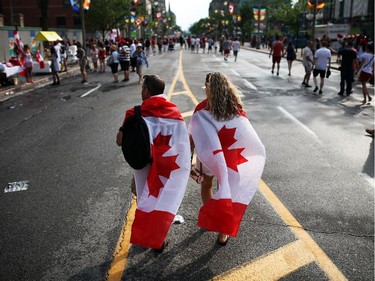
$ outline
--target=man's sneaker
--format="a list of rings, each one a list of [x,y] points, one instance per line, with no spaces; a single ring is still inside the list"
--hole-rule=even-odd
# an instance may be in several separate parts
[[[322,94],[323,93],[322,90],[319,90],[319,94]]]
[[[275,71],[271,70],[271,73],[274,74],[274,72]]]
[[[306,83],[304,82],[302,82],[302,85],[306,85]]]
[[[279,72],[277,72],[277,76],[279,76]]]
[[[343,96],[343,92],[338,92],[338,95]]]
[[[313,87],[311,85],[307,84],[305,84],[305,87],[308,88]]]
[[[319,88],[317,87],[315,87],[313,91],[313,92],[317,92]]]

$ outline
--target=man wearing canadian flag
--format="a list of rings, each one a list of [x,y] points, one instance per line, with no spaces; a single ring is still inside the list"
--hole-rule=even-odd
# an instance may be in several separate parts
[[[186,125],[176,105],[168,101],[163,93],[165,86],[164,81],[156,75],[143,75],[141,114],[147,125],[150,137],[152,163],[139,170],[134,170],[137,199],[137,207],[131,233],[131,243],[161,251],[166,247],[167,243],[166,236],[183,198],[189,177],[190,167],[190,147],[188,134]],[[133,107],[126,112],[125,120],[136,113]],[[122,145],[122,132],[120,130],[117,136],[117,144]]]
[[[192,150],[196,150],[197,158],[197,169],[200,169],[204,179],[201,185],[201,196],[203,203],[198,216],[198,226],[219,233],[217,240],[219,245],[225,246],[230,236],[237,236],[240,224],[247,207],[256,192],[263,170],[265,162],[265,149],[257,134],[252,127],[246,115],[236,88],[223,73],[211,73],[206,76],[206,99],[197,105],[189,125],[189,130]],[[213,195],[212,184],[214,175],[217,179],[218,185],[217,190]]]

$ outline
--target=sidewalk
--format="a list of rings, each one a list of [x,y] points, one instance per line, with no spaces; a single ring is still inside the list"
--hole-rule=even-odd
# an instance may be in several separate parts
[[[18,95],[26,93],[30,91],[48,84],[52,84],[53,79],[52,78],[52,73],[46,74],[33,75],[33,79],[34,83],[33,84],[29,84],[25,82],[25,77],[18,75],[14,77],[18,77],[19,83],[18,85],[5,86],[0,87],[0,102],[2,102]],[[60,80],[68,77],[73,76],[80,72],[78,64],[68,66],[68,71],[59,73]]]

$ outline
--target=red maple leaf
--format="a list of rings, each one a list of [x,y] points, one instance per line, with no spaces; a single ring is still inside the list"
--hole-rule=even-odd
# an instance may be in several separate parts
[[[218,134],[219,139],[222,147],[222,149],[214,151],[213,152],[214,155],[218,153],[223,152],[224,153],[224,157],[226,161],[227,167],[230,168],[235,171],[238,172],[238,170],[237,166],[248,161],[246,158],[241,155],[241,153],[245,148],[228,149],[233,144],[238,140],[234,138],[236,128],[227,129],[225,125],[220,129],[220,130]]]
[[[180,168],[175,161],[178,155],[168,156],[162,156],[172,147],[168,145],[172,135],[168,135],[164,136],[160,132],[153,141],[151,148],[153,159],[147,179],[149,190],[149,196],[151,195],[157,198],[160,190],[164,185],[160,178],[162,176],[169,179],[172,171]]]

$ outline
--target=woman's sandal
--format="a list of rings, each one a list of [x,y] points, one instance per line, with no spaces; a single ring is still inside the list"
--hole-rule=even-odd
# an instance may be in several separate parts
[[[230,236],[226,235],[226,240],[224,241],[220,241],[220,235],[222,234],[219,234],[217,239],[217,243],[221,246],[226,246],[227,243],[229,239],[229,237]]]

